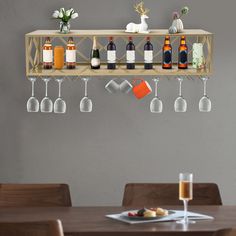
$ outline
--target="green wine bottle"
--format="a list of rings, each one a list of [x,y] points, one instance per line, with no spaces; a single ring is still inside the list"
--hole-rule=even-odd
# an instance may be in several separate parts
[[[97,44],[96,37],[93,37],[93,45],[91,53],[91,69],[100,69],[100,55],[98,47],[97,49]]]

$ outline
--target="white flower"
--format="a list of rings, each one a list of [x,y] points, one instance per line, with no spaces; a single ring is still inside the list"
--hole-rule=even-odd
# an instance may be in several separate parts
[[[59,14],[59,11],[57,10],[56,9],[52,15],[53,18],[58,18]]]
[[[72,19],[74,19],[78,17],[78,13],[73,13],[71,16]]]
[[[59,18],[63,18],[63,13],[64,12],[60,11],[59,16]]]
[[[64,13],[65,11],[65,9],[64,8],[60,8],[60,12]]]
[[[70,9],[66,11],[66,16],[70,16],[71,12],[71,9]]]

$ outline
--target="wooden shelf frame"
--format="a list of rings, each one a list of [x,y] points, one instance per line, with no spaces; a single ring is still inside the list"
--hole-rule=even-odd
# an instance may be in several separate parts
[[[180,34],[171,34],[171,36],[165,28],[161,30],[152,30],[148,36],[151,36],[152,43],[157,50],[154,51],[154,69],[150,70],[145,70],[143,67],[143,62],[141,62],[143,57],[143,46],[145,42],[147,34],[132,34],[119,30],[76,30],[72,31],[68,34],[61,34],[54,30],[38,30],[25,35],[26,65],[26,76],[44,77],[48,76],[52,77],[57,76],[79,76],[77,77],[85,76],[89,77],[104,76],[181,76],[211,76],[213,69],[213,34],[209,32],[200,29],[190,30],[186,30]],[[195,42],[203,43],[204,47],[206,67],[203,69],[199,70],[192,68],[190,61],[189,69],[183,70],[179,70],[175,64],[171,70],[163,70],[161,67],[161,60],[163,40],[166,35],[170,35],[172,46],[174,44],[178,45],[180,37],[184,34],[187,38],[187,42],[189,46],[189,58],[192,59],[192,44]],[[137,59],[139,57],[140,61],[136,63],[136,69],[132,70],[127,70],[125,67],[125,47],[122,51],[122,54],[117,57],[117,69],[111,70],[106,69],[106,61],[104,56],[100,70],[92,70],[90,67],[90,58],[89,58],[93,36],[97,36],[98,44],[102,55],[106,54],[107,36],[114,36],[115,43],[125,45],[128,41],[128,36],[132,36],[135,41]],[[77,61],[79,62],[76,68],[71,70],[64,68],[61,70],[48,70],[42,69],[42,48],[45,38],[46,37],[50,37],[53,43],[54,39],[58,45],[58,43],[66,46],[68,37],[73,37],[76,43],[77,51]],[[90,49],[86,51],[86,46],[84,46],[89,44]],[[117,51],[121,50],[119,47]]]

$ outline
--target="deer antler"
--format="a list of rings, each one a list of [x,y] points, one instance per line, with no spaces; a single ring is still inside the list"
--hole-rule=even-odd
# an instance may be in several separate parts
[[[139,13],[141,15],[146,15],[149,11],[149,9],[145,8],[144,7],[144,2],[142,1],[138,4],[134,5],[134,7],[135,11]]]

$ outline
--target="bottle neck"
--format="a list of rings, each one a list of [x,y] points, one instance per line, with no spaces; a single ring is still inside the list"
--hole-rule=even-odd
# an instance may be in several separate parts
[[[186,41],[185,38],[181,38],[180,45],[186,45]]]
[[[97,42],[95,36],[93,39],[93,45],[92,49],[95,50],[97,49]]]

